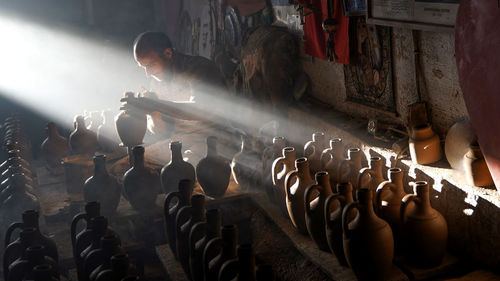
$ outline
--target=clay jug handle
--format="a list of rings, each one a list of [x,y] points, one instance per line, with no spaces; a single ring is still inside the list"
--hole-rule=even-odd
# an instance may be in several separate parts
[[[193,225],[189,234],[189,244],[190,255],[192,256],[195,254],[196,244],[199,241],[206,235],[207,222],[198,222]]]
[[[418,197],[414,194],[406,194],[402,199],[400,210],[400,216],[402,225],[404,225],[406,222],[406,216],[408,209],[409,203],[416,200],[417,198]]]
[[[180,202],[180,193],[178,192],[171,192],[169,193],[168,193],[164,200],[163,211],[164,209],[164,215],[166,218],[169,214],[170,210],[170,204],[174,198],[177,198]]]
[[[217,256],[218,252],[220,252],[222,248],[222,239],[219,237],[211,239],[208,243],[207,243],[203,253],[203,260],[204,276],[208,276],[209,270],[209,265],[211,260]]]
[[[368,168],[362,168],[359,172],[357,179],[357,189],[362,188],[361,183],[362,179],[367,175],[371,176],[370,177],[370,182],[368,182],[368,187],[370,190],[370,184],[371,180],[373,177],[373,172],[370,168],[366,167]]]
[[[227,281],[234,280],[237,276],[238,278],[238,267],[237,269],[238,263],[238,259],[236,258],[224,262],[220,269],[219,273],[218,278],[219,281]]]
[[[343,176],[342,171],[344,166],[347,165],[351,170],[350,163],[350,159],[345,159],[341,161],[338,168],[338,172],[337,174],[339,179],[338,182],[345,182],[345,180],[343,180]],[[351,172],[349,171],[347,174],[348,174]],[[352,182],[351,184],[353,184]]]
[[[175,219],[176,230],[177,236],[182,235],[183,226],[189,221],[192,215],[192,207],[190,206],[183,206],[179,211],[176,216],[176,221]]]
[[[382,193],[385,191],[391,191],[392,193],[392,187],[396,185],[395,184],[389,181],[382,181],[384,182],[380,183],[376,190],[375,199],[375,210],[377,214],[378,214],[381,208],[382,202]]]
[[[324,212],[325,220],[327,227],[331,220],[331,216],[337,217],[338,215],[342,210],[342,201],[345,201],[344,196],[340,194],[333,194],[329,196],[328,196],[326,200],[325,201]],[[330,211],[333,203],[337,203],[339,207],[332,211]]]
[[[83,219],[87,218],[87,214],[83,212],[74,216],[71,223],[70,232],[73,249],[75,249],[76,237],[76,229],[78,222],[82,219]],[[8,237],[7,235],[6,239]]]
[[[305,146],[304,153],[304,157],[309,158],[310,158],[311,155],[315,154],[316,150],[315,145],[311,143],[313,142],[308,142]]]
[[[334,157],[329,148],[326,149],[322,151],[320,158],[321,167],[324,169],[329,161],[331,161]]]
[[[12,232],[17,228],[21,228],[22,230],[23,224],[22,222],[14,222],[16,223],[12,223],[8,228],[5,234],[4,249],[11,243],[11,238]]]
[[[311,195],[314,190],[318,190],[319,193],[321,193],[321,189],[322,187],[318,185],[311,185],[305,190],[304,197],[305,210],[307,214],[311,215],[311,211],[310,202],[312,201],[310,197],[311,197]]]
[[[284,166],[285,159],[283,158],[278,158],[273,162],[272,169],[273,184],[276,185],[277,183],[277,175],[279,171],[277,170],[282,169],[284,168],[280,168]]]
[[[290,201],[294,200],[292,198],[293,196],[290,189],[292,185],[292,179],[295,178],[297,182],[298,178],[298,171],[294,170],[296,171],[292,171],[287,174],[285,180],[285,185],[286,195]]]
[[[346,238],[349,238],[351,235],[351,230],[349,230],[348,225],[348,221],[347,221],[349,216],[348,215],[351,210],[351,209],[360,207],[358,202],[351,202],[344,207],[342,215],[342,224],[343,232]],[[359,213],[358,211],[358,215],[359,217]]]

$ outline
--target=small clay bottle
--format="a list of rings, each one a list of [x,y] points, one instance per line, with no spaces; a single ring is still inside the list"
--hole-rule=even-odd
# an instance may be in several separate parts
[[[157,195],[160,188],[160,180],[157,172],[154,170],[145,166],[144,155],[145,150],[143,146],[137,146],[133,148],[134,163],[132,167],[126,171],[123,177],[123,185],[125,198],[126,198],[134,209],[140,213],[150,213],[154,208]]]
[[[490,186],[494,184],[492,177],[485,160],[480,147],[476,140],[470,144],[469,149],[463,158],[463,165],[465,172],[467,183],[474,186],[479,186],[483,187],[486,186]]]
[[[176,245],[176,220],[177,214],[182,207],[191,205],[191,197],[193,192],[194,186],[194,182],[188,179],[184,179],[179,181],[178,191],[168,193],[165,198],[163,207],[165,223],[165,232],[167,237],[167,241],[170,247],[172,252],[177,258]]]
[[[228,161],[222,157],[217,152],[217,137],[213,136],[209,136],[207,139],[207,152],[206,157],[200,160],[196,167],[197,177],[199,183],[203,189],[206,195],[217,198],[222,197],[227,190],[231,173],[231,168]]]
[[[248,190],[257,188],[260,184],[261,175],[260,172],[262,168],[259,166],[261,162],[259,156],[253,149],[252,139],[248,136],[242,135],[241,138],[241,148],[240,152],[236,153],[233,158],[231,164],[232,176],[236,183],[244,190]]]
[[[75,117],[75,130],[70,134],[69,139],[70,148],[72,154],[79,154],[91,156],[94,154],[97,148],[97,137],[96,133],[87,129],[85,125],[85,121],[84,117],[79,115]]]
[[[361,188],[356,191],[358,201],[348,204],[343,211],[343,237],[344,250],[347,261],[356,276],[358,280],[387,280],[391,270],[394,251],[394,244],[392,231],[388,223],[376,216],[373,208],[372,193],[369,189]],[[352,208],[356,208],[358,211],[356,218],[349,222],[349,213]]]
[[[330,184],[328,172],[325,171],[316,173],[315,177],[316,179],[316,183],[308,187],[305,191],[304,199],[305,207],[305,216],[306,224],[309,235],[316,244],[320,250],[329,252],[330,251],[326,237],[325,217],[324,207],[326,198],[332,194],[333,194]]]
[[[171,161],[166,165],[162,168],[160,176],[161,176],[161,184],[164,192],[167,194],[178,190],[180,180],[184,179],[188,179],[194,182],[196,181],[195,170],[193,166],[189,163],[183,160],[182,153],[182,142],[175,141],[170,143],[171,157]]]
[[[317,172],[321,171],[323,169],[321,161],[321,157],[323,150],[327,148],[327,140],[325,134],[321,132],[317,132],[312,135],[312,140],[307,142],[304,146],[304,155],[308,160],[310,164],[310,169],[313,176]]]
[[[334,188],[339,181],[338,174],[338,167],[341,161],[345,159],[344,154],[344,147],[341,138],[334,138],[329,141],[330,147],[325,149],[322,153],[320,159],[323,169],[328,172],[330,179],[330,185]]]
[[[427,123],[427,125],[413,127],[410,131],[409,145],[409,149],[412,161],[416,164],[421,164],[423,165],[433,163],[439,161],[442,157],[442,150],[439,136],[433,131],[431,125]]]
[[[359,172],[362,168],[362,156],[363,152],[358,148],[349,148],[348,151],[348,158],[341,161],[339,165],[337,174],[338,176],[339,182],[350,182],[353,187],[353,191],[356,191],[358,187],[358,176]],[[345,167],[349,167],[348,172],[345,171]]]
[[[61,167],[61,159],[69,155],[69,147],[67,139],[63,137],[58,134],[57,129],[56,123],[52,122],[49,122],[46,129],[47,137],[41,145],[42,154],[47,163],[49,167],[55,168],[57,167]]]
[[[190,262],[190,267],[191,279],[194,281],[204,281],[203,270],[203,252],[208,242],[213,239],[221,236],[221,213],[219,209],[206,210],[206,222],[199,222],[193,225],[189,236],[190,242],[189,244],[190,252],[189,258]]]
[[[45,255],[44,248],[45,247],[37,245],[39,246],[32,246],[27,248],[24,255],[20,258],[13,262],[9,267],[9,281],[16,281],[31,280],[34,278],[33,271],[34,267],[40,265],[51,265],[52,277],[59,279],[59,268],[57,263],[51,258]]]
[[[283,216],[288,218],[288,211],[286,201],[285,180],[287,174],[295,169],[296,152],[293,147],[285,147],[282,151],[283,156],[276,159],[273,163],[272,170],[274,190],[274,194],[276,203],[279,207]]]
[[[225,262],[222,266],[219,273],[219,281],[257,281],[256,277],[256,273],[255,256],[253,248],[251,244],[243,244],[238,246],[237,253],[237,258]]]
[[[100,202],[102,214],[107,217],[114,216],[120,200],[121,194],[121,187],[116,178],[108,174],[106,167],[106,155],[97,155],[93,157],[94,167],[94,174],[85,181],[83,190],[85,202],[91,202],[95,201]]]
[[[331,252],[335,254],[339,263],[344,266],[348,266],[348,264],[344,252],[342,225],[342,213],[345,206],[353,202],[352,184],[347,182],[337,184],[338,193],[331,195],[326,199],[324,207],[325,216],[326,238]],[[349,218],[347,219],[352,219],[352,212]]]
[[[237,225],[225,225],[222,229],[220,238],[215,238],[209,241],[206,246],[203,259],[205,280],[208,281],[214,281],[218,280],[220,269],[224,263],[229,260],[237,258],[238,232]]]
[[[262,183],[263,185],[269,200],[276,205],[276,199],[274,193],[272,167],[274,161],[281,156],[282,151],[286,146],[286,138],[279,136],[273,138],[273,144],[265,149],[262,156]]]
[[[401,208],[401,216],[402,232],[406,250],[410,263],[416,266],[426,268],[437,266],[441,263],[445,254],[448,234],[448,229],[446,221],[442,215],[430,205],[429,186],[427,182],[423,181],[418,181],[414,183],[414,194],[408,194],[402,199]],[[411,201],[416,206],[409,208]]]
[[[295,160],[295,165],[296,169],[287,174],[285,181],[286,193],[286,200],[288,213],[293,225],[294,225],[301,234],[308,234],[305,218],[305,210],[304,195],[307,187],[316,183],[314,179],[312,179],[307,158],[303,157]]]

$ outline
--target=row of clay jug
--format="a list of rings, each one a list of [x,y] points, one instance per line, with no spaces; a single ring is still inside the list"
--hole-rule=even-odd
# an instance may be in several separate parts
[[[28,210],[22,213],[22,222],[17,222],[10,225],[5,234],[5,240],[4,244],[5,248],[3,255],[3,266],[4,280],[18,281],[34,279],[35,271],[35,266],[50,266],[50,277],[59,280],[58,253],[57,248],[54,241],[41,233],[39,226],[39,213],[35,210]],[[18,238],[12,241],[12,234],[18,229],[20,230]]]
[[[13,115],[6,118],[3,123],[0,127],[3,135],[3,139],[2,146],[5,151],[16,149],[20,150],[21,154],[20,156],[28,161],[32,161],[33,157],[31,143],[27,134],[18,115]]]

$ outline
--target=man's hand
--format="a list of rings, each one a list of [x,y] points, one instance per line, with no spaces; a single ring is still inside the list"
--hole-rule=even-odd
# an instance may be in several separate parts
[[[128,110],[135,111],[147,114],[151,112],[157,111],[158,105],[158,100],[150,99],[152,98],[140,97],[126,97],[119,100],[123,103],[120,109],[124,110]]]

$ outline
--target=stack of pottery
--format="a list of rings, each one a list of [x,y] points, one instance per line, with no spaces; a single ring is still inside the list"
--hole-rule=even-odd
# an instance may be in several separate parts
[[[262,156],[262,183],[263,185],[269,200],[273,203],[277,203],[274,195],[273,178],[273,170],[272,172],[273,163],[276,159],[280,157],[282,151],[286,146],[286,141],[284,137],[278,137],[273,137],[273,141],[272,145],[264,149]]]
[[[85,155],[90,157],[93,156],[97,148],[97,136],[95,132],[88,130],[85,124],[85,120],[83,116],[80,115],[76,116],[74,121],[75,127],[74,131],[70,134],[69,138],[69,142],[70,148],[72,154],[81,155]]]
[[[57,262],[47,255],[46,256],[45,247],[37,245],[39,246],[32,246],[27,248],[22,256],[9,265],[9,269],[8,276],[8,280],[14,281],[33,280],[34,278],[34,268],[37,266],[50,266],[50,276],[55,279],[59,280],[59,267]]]
[[[225,193],[228,187],[231,173],[231,168],[228,161],[222,157],[217,152],[217,137],[213,136],[209,136],[207,139],[207,152],[206,157],[200,160],[196,167],[197,178],[206,195],[217,198],[222,197]]]
[[[320,132],[317,132],[312,135],[312,140],[307,142],[304,146],[304,155],[308,160],[310,164],[310,169],[313,176],[317,172],[321,171],[323,168],[321,161],[321,156],[323,151],[328,148],[327,141],[324,133]]]
[[[288,173],[295,169],[294,163],[296,159],[296,153],[294,147],[285,147],[282,151],[283,156],[278,158],[273,162],[272,169],[273,180],[274,190],[274,195],[276,203],[279,207],[283,216],[288,217],[288,211],[286,201],[285,180]]]
[[[48,122],[46,129],[47,137],[41,145],[41,149],[43,157],[50,168],[56,168],[61,167],[62,163],[61,164],[61,159],[69,155],[69,148],[67,139],[63,137],[58,134],[57,129],[56,123],[52,122]]]
[[[413,127],[410,131],[409,148],[412,161],[417,164],[423,164],[421,165],[430,164],[439,161],[442,157],[442,150],[439,136],[433,131],[430,124],[425,124],[427,125]]]
[[[342,139],[338,138],[334,138],[329,141],[330,147],[323,150],[320,160],[322,165],[323,169],[328,172],[330,179],[330,184],[333,188],[340,180],[337,175],[338,171],[338,167],[341,161],[345,159],[344,154],[344,149]]]
[[[171,161],[162,168],[160,175],[161,179],[161,183],[163,190],[166,194],[176,191],[178,187],[181,180],[186,179],[190,180],[194,183],[196,179],[194,167],[189,163],[185,161],[182,156],[182,142],[175,141],[170,143],[171,157]]]

